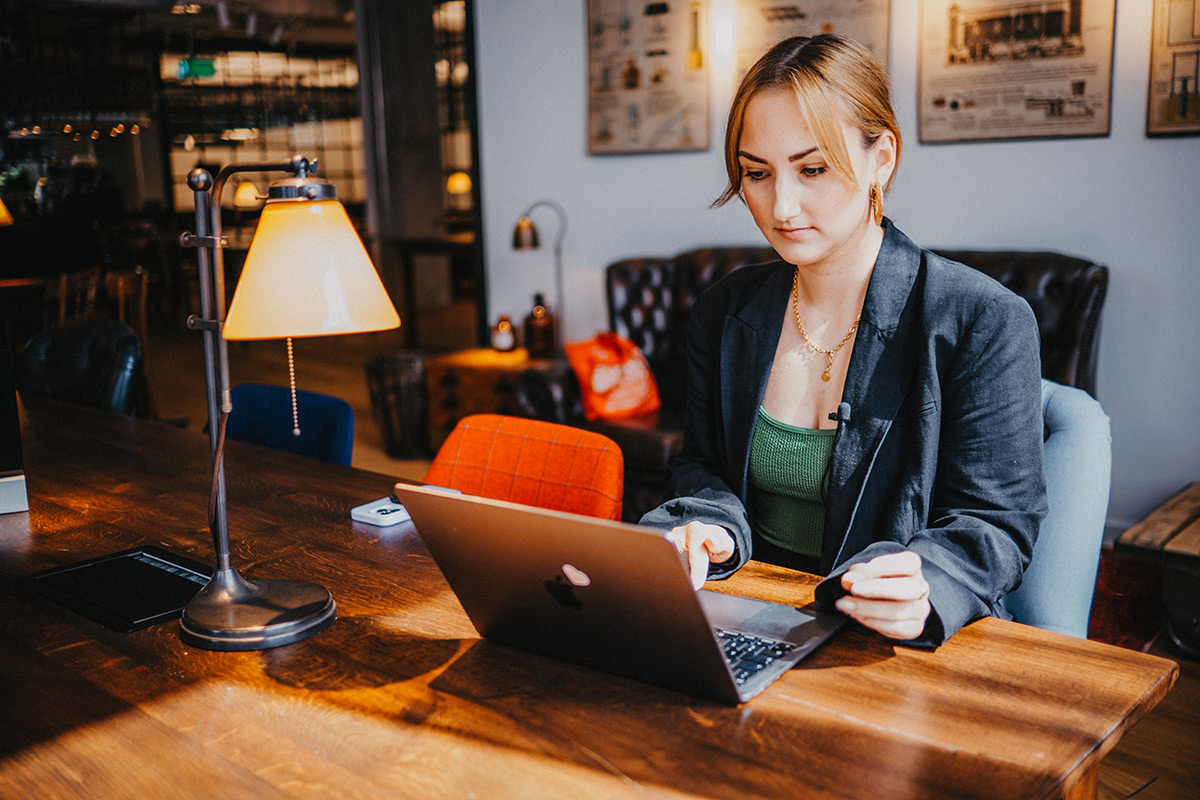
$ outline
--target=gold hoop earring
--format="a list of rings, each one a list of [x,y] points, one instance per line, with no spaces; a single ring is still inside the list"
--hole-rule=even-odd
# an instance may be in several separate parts
[[[870,188],[870,207],[876,226],[882,226],[883,216],[882,194],[878,183],[873,183]]]

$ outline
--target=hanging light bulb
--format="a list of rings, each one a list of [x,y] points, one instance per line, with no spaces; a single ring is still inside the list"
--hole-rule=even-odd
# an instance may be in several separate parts
[[[253,181],[244,179],[238,185],[235,191],[234,200],[234,206],[238,209],[250,209],[257,208],[260,203],[257,188]]]

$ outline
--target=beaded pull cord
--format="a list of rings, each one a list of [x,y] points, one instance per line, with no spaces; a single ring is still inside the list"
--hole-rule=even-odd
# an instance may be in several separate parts
[[[293,345],[292,337],[288,337],[286,341],[287,345],[287,355],[293,422],[293,427],[292,434],[297,437],[301,435],[298,418],[298,408],[296,390]]]

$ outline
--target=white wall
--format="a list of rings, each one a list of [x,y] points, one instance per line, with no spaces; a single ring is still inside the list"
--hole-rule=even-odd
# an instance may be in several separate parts
[[[1109,265],[1112,277],[1101,330],[1098,397],[1112,418],[1114,458],[1110,529],[1122,530],[1190,480],[1200,480],[1200,138],[1149,139],[1144,135],[1152,3],[1117,3],[1111,136],[1098,139],[919,145],[916,126],[918,5],[914,0],[892,0],[889,71],[905,144],[901,168],[885,209],[914,241],[925,246],[1058,250]],[[604,265],[624,257],[668,254],[703,245],[761,243],[761,237],[742,205],[709,211],[708,204],[724,188],[721,146],[725,114],[734,91],[733,21],[735,0],[711,0],[710,150],[692,154],[587,156],[585,0],[476,0],[484,236],[490,315],[525,316],[535,290],[553,294],[551,250],[515,253],[510,249],[512,224],[524,208],[539,197],[557,200],[570,218],[564,245],[567,338],[580,339],[606,327],[602,283]],[[533,216],[548,244],[558,225],[552,213],[542,209]]]

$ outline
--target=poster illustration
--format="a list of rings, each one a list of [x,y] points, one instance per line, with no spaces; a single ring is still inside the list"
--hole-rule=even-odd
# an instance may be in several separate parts
[[[1108,136],[1110,125],[1115,0],[922,0],[919,63],[919,140],[926,143],[1027,138]]]
[[[708,150],[709,144],[708,99],[707,0],[648,2],[641,0],[588,0],[588,153],[593,154]]]
[[[1147,114],[1147,135],[1200,134],[1200,0],[1155,0],[1152,31],[1150,79]]]
[[[738,0],[737,66],[739,79],[771,47],[783,39],[797,35],[814,35],[822,33],[837,33],[858,41],[869,49],[886,71],[888,64],[889,0],[799,0],[790,3],[777,0]]]

